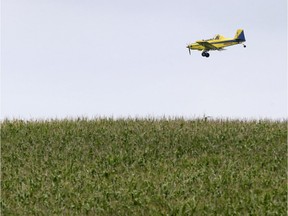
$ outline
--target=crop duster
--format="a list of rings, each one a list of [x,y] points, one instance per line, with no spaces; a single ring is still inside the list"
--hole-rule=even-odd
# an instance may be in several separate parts
[[[245,38],[244,32],[242,29],[238,29],[234,38],[227,38],[221,35],[217,34],[214,38],[206,40],[199,40],[194,43],[188,44],[187,47],[189,51],[190,56],[191,54],[191,50],[195,50],[202,51],[202,56],[205,57],[209,57],[210,55],[208,52],[211,50],[217,50],[219,51],[224,50],[225,47],[231,46],[235,45],[240,44],[246,41]],[[245,43],[244,45],[243,43],[244,48],[246,47]]]

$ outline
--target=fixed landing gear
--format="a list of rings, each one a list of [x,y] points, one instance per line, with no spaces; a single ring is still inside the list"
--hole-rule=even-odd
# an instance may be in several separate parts
[[[202,56],[205,57],[209,58],[208,57],[211,55],[209,53],[204,51],[203,53],[202,51]]]
[[[246,46],[247,45],[243,44],[243,47],[246,48]]]

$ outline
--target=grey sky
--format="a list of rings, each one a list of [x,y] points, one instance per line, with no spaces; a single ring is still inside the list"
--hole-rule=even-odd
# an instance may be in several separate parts
[[[108,116],[120,117],[137,116],[173,116],[196,117],[207,115],[215,117],[242,118],[282,118],[287,116],[287,0],[245,0],[239,1],[227,0],[217,1],[211,0],[203,1],[173,0],[146,1],[128,0],[116,1],[90,0],[2,0],[1,15],[1,118],[49,118]],[[232,38],[238,28],[244,28],[247,48],[245,50],[241,45],[228,48],[222,52],[210,52],[210,58],[203,58],[200,52],[194,51],[190,57],[185,45],[199,39],[211,38],[218,33]]]

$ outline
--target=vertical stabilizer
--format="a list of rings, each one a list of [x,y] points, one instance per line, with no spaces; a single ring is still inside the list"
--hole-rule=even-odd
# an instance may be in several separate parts
[[[235,39],[240,41],[241,42],[245,42],[246,41],[244,33],[244,30],[242,29],[238,29],[234,38]]]

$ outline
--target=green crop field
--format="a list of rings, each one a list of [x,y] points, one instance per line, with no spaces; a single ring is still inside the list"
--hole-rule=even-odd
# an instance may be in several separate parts
[[[281,121],[258,120],[260,121],[197,119],[192,120],[176,119],[98,119],[90,120],[82,118],[71,120],[47,120],[39,121],[5,120],[1,122],[1,215],[287,215],[287,120]]]

